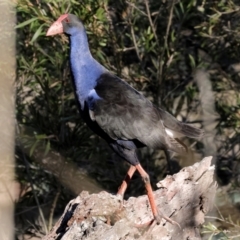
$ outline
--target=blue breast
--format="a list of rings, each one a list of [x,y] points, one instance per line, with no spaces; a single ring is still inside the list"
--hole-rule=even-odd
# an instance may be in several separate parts
[[[86,32],[84,30],[79,32],[79,34],[70,37],[70,56],[71,68],[73,75],[77,93],[78,99],[81,105],[82,109],[90,91],[95,87],[97,83],[97,79],[104,73],[108,71],[99,63],[93,58],[89,49]]]

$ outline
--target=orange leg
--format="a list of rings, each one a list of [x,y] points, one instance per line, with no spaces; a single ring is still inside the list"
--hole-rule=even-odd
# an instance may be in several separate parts
[[[138,171],[140,174],[145,184],[146,192],[147,190],[147,195],[149,200],[153,215],[158,225],[161,221],[161,216],[160,216],[158,211],[157,208],[154,197],[152,188],[150,183],[150,179],[148,174],[146,172],[139,163],[138,165],[135,166]]]
[[[124,194],[127,188],[132,177],[136,170],[136,167],[132,165],[131,165],[124,180],[123,181],[117,193],[119,195],[124,196]]]
[[[160,210],[158,210],[154,197],[152,188],[150,183],[150,179],[148,174],[146,172],[142,167],[140,164],[138,164],[135,166],[138,171],[140,174],[145,184],[145,187],[147,191],[147,194],[150,204],[154,218],[155,219],[157,224],[160,224],[162,218],[163,218],[169,222],[173,224],[175,224],[179,225],[179,224],[167,217],[162,214]]]
[[[136,170],[139,172],[145,184],[145,187],[147,191],[147,194],[150,204],[154,218],[154,220],[150,221],[150,222],[143,225],[152,225],[152,224],[154,221],[155,220],[157,224],[160,224],[162,218],[173,224],[177,224],[180,228],[180,226],[178,223],[163,215],[159,209],[158,211],[154,197],[153,191],[150,183],[150,179],[149,176],[139,163],[135,166],[131,165],[124,180],[121,185],[117,193],[119,195],[123,197],[126,190],[132,177]],[[140,227],[142,226],[137,226]]]

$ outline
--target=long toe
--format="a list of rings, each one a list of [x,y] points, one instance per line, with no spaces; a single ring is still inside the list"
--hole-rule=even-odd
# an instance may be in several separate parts
[[[177,222],[162,214],[162,213],[159,209],[158,212],[157,216],[154,216],[156,223],[159,225],[162,219],[162,218],[166,220],[168,222],[174,225],[176,225],[180,228],[182,227]]]

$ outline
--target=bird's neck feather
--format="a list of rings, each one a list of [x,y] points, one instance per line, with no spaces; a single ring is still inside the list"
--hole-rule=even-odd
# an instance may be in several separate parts
[[[89,49],[87,37],[85,31],[83,31],[70,37],[70,57],[71,67],[74,79],[74,82],[76,86],[77,95],[83,109],[84,105],[84,102],[89,92],[94,88],[96,84],[96,80],[100,77],[101,74],[107,71],[104,67],[93,58]]]

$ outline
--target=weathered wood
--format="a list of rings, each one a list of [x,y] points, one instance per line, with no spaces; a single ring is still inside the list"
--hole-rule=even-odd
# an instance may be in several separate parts
[[[14,168],[15,170],[14,153],[15,122],[16,124],[15,115],[15,87],[14,87],[16,68],[16,49],[15,45],[16,41],[15,34],[15,26],[16,22],[15,15],[15,9],[16,7],[13,1],[0,1],[0,54],[0,112],[0,169],[0,240],[10,240],[14,239],[14,206],[15,186],[14,181],[15,177]]]
[[[211,207],[217,187],[214,177],[214,166],[211,166],[211,157],[206,157],[201,161],[183,169],[178,173],[172,176],[168,176],[157,184],[159,189],[155,192],[155,198],[158,206],[162,213],[178,223],[181,227],[162,220],[160,225],[153,224],[149,227],[144,225],[153,219],[147,196],[133,197],[129,198],[122,206],[120,199],[116,196],[103,191],[98,194],[90,194],[85,191],[67,205],[62,216],[48,235],[43,238],[45,240],[51,240],[60,239],[65,240],[69,239],[88,240],[99,239],[110,240],[118,240],[123,239],[127,240],[136,239],[150,239],[155,240],[160,239],[164,240],[177,239],[201,239],[200,235],[199,228],[204,221],[204,217]]]

